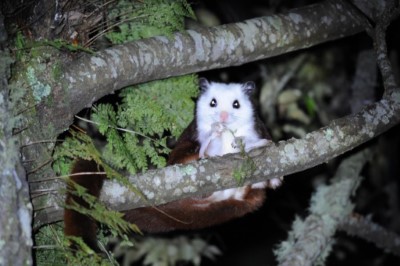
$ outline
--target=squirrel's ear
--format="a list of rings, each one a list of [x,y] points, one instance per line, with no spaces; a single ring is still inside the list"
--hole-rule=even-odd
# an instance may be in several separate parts
[[[256,89],[255,83],[253,81],[249,81],[245,83],[242,86],[243,90],[245,93],[245,94],[249,95],[253,95],[254,91],[255,93],[255,87]]]
[[[199,78],[199,85],[201,92],[205,92],[208,88],[210,85],[209,81],[205,78]]]

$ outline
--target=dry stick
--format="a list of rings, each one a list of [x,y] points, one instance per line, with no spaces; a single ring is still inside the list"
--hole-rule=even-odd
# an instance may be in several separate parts
[[[71,176],[84,175],[104,175],[107,173],[105,172],[79,172],[81,173],[68,174],[70,175],[57,176],[44,179],[41,179],[29,181],[29,183],[33,183],[44,182],[56,180],[61,179],[63,180]]]
[[[21,148],[22,148],[33,145],[47,143],[62,142],[62,140],[42,140],[38,141],[35,141],[21,145],[20,149]]]
[[[137,131],[127,129],[110,125],[106,125],[107,127],[112,128],[118,130],[122,132],[130,133],[131,134],[140,136],[148,139],[152,141],[152,142],[156,142],[157,140],[146,135]],[[81,117],[77,115],[75,115],[75,117],[85,122],[93,124],[100,126],[106,124],[103,124]],[[166,148],[169,148],[164,145],[159,144],[162,146]]]
[[[105,29],[101,31],[90,39],[82,46],[87,47],[88,47],[96,40],[103,35],[109,31],[113,28],[121,24],[125,23],[129,21],[132,21],[141,17],[145,17],[143,16],[139,16],[137,17],[117,22],[109,26]]]
[[[49,159],[41,164],[41,165],[38,166],[34,169],[28,172],[27,171],[27,175],[29,175],[39,170],[48,164],[52,162],[53,162],[53,158],[51,158]]]
[[[357,236],[365,240],[374,244],[379,248],[395,255],[400,256],[400,236],[393,232],[388,230],[381,226],[375,223],[368,217],[367,218],[360,215],[351,215],[340,224],[338,229],[345,231],[348,234],[352,236]]]

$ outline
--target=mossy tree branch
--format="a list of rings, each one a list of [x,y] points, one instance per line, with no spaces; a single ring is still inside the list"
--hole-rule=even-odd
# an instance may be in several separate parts
[[[12,129],[14,125],[14,121],[11,114],[12,105],[9,101],[9,90],[8,81],[11,72],[10,68],[13,61],[8,49],[3,49],[0,39],[0,163],[1,167],[0,176],[0,255],[0,265],[32,265],[31,249],[33,244],[31,236],[32,203],[30,203],[28,182],[26,180],[26,174],[20,161],[18,150],[18,144],[12,133]],[[3,18],[0,11],[0,20],[4,19]],[[0,21],[0,24],[4,22]]]
[[[275,251],[279,265],[283,266],[290,265],[323,265],[332,248],[333,240],[332,238],[338,228],[342,227],[351,235],[357,234],[370,241],[374,238],[378,247],[396,253],[398,248],[394,241],[399,238],[396,235],[383,229],[378,226],[371,226],[371,223],[361,219],[352,219],[352,223],[347,221],[351,215],[354,208],[351,198],[360,184],[360,173],[364,165],[370,157],[370,150],[364,149],[344,160],[339,167],[335,176],[329,186],[320,186],[311,200],[310,215],[303,220],[297,218],[293,224],[292,229],[287,240],[281,243]],[[367,30],[373,38],[378,58],[377,57],[378,64],[384,78],[385,93],[391,92],[398,89],[393,76],[390,63],[386,55],[387,54],[385,36],[386,29],[394,14],[398,14],[399,9],[387,13],[382,16],[377,23],[375,30],[367,25]],[[363,89],[361,86],[362,82],[355,81],[353,87],[353,91],[373,91],[373,82],[366,83]],[[357,102],[363,101],[363,96],[352,100],[356,102],[356,106],[360,106]],[[373,72],[373,66],[362,67],[358,64],[358,69],[371,69]],[[386,241],[379,237],[383,233],[388,239]],[[361,228],[354,228],[358,224]],[[358,110],[354,107],[353,111]],[[371,94],[367,92],[365,95]]]
[[[197,31],[191,30],[173,35],[171,38],[163,37],[155,37],[120,45],[98,52],[94,55],[88,55],[67,63],[61,66],[62,74],[60,79],[55,80],[51,97],[55,99],[49,104],[43,104],[38,107],[42,125],[52,124],[58,133],[67,129],[72,122],[73,116],[85,107],[89,107],[97,100],[105,95],[110,94],[126,86],[164,78],[213,69],[239,65],[316,45],[321,43],[351,35],[362,31],[360,24],[354,19],[351,10],[347,8],[342,1],[325,1],[318,4],[295,9],[282,14],[274,15],[247,20],[243,22],[202,29]]]
[[[285,175],[304,170],[327,161],[356,147],[398,124],[400,120],[400,93],[396,84],[386,88],[386,92],[381,101],[367,107],[355,115],[348,116],[331,122],[328,126],[310,133],[303,139],[293,139],[250,152],[257,169],[245,181],[251,183]],[[149,200],[145,201],[122,187],[110,182],[106,183],[102,199],[112,208],[123,210],[151,204],[159,204],[173,200],[217,190],[237,186],[236,181],[232,177],[234,170],[245,160],[239,155],[233,154],[218,158],[213,158],[196,162],[183,166],[174,166],[150,171],[130,178],[131,182],[145,193]],[[62,210],[57,205],[60,199],[56,196],[47,201],[47,205],[41,210],[36,213],[35,225],[39,225],[61,219]],[[112,90],[119,88],[115,84],[126,85],[127,80],[122,77],[132,70],[132,62],[127,65],[128,72],[123,72],[112,78]],[[119,52],[114,54],[115,50],[109,50],[103,53],[107,60],[112,60],[112,55],[119,59]],[[346,33],[359,31],[358,23],[352,22],[352,24],[339,26],[352,28]],[[96,93],[89,88],[88,93],[95,93],[93,99],[102,94],[110,92],[110,88],[106,85],[102,93]],[[157,41],[168,43],[167,39],[153,38],[143,42],[157,43]],[[149,80],[158,77],[153,71],[146,72]],[[217,47],[200,46],[209,54]],[[117,74],[119,69],[112,68],[111,63],[100,66],[106,69],[114,69]],[[292,41],[284,47],[290,50],[297,46]],[[259,59],[261,54],[257,55],[248,55],[244,58]],[[201,60],[196,59],[200,70],[205,67]],[[247,59],[243,61],[229,61],[229,64],[239,64],[251,59]],[[382,53],[377,56],[385,58],[384,63],[388,63],[386,54]],[[283,38],[287,32],[283,29],[278,39]],[[123,50],[129,49],[129,45],[114,48]],[[235,51],[241,51],[240,57],[247,49],[243,48]],[[89,70],[90,66],[81,65],[80,68]],[[190,34],[185,36],[191,40],[195,40]],[[331,2],[324,2],[323,5],[331,5]],[[299,40],[307,37],[300,34]],[[303,44],[313,44],[304,40]],[[389,77],[393,73],[389,67]],[[135,76],[138,82],[144,81]],[[88,101],[79,105],[92,103]],[[162,74],[167,76],[174,73],[167,72],[170,74]],[[130,45],[137,47],[138,43]],[[218,32],[221,28],[213,29]],[[302,28],[303,33],[308,31]],[[292,24],[295,29],[297,24]],[[319,10],[324,14],[325,10]],[[247,24],[240,26],[235,24],[239,28]],[[117,76],[123,79],[117,80]],[[85,82],[82,78],[79,82]],[[144,49],[143,43],[140,46]]]
[[[332,121],[328,126],[308,134],[302,139],[293,139],[253,151],[249,154],[255,162],[256,170],[246,181],[252,183],[301,171],[330,160],[362,144],[394,126],[400,122],[400,93],[399,88],[387,89],[385,96],[378,102],[365,108],[356,114]],[[239,154],[231,154],[226,156],[207,159],[181,166],[175,166],[149,171],[145,173],[130,177],[131,182],[145,193],[148,198],[148,203],[126,189],[111,182],[107,182],[101,199],[109,204],[111,208],[123,210],[151,204],[159,204],[185,197],[199,195],[203,193],[236,186],[235,180],[232,178],[234,170],[245,160]],[[47,222],[61,219],[61,212],[51,208],[46,210]],[[385,53],[379,56],[387,57]]]
[[[292,226],[292,230],[289,234],[288,240],[281,243],[275,251],[279,265],[283,266],[290,265],[296,265],[300,266],[317,264],[324,265],[322,262],[325,260],[331,249],[332,239],[338,225],[349,216],[354,207],[350,199],[360,182],[361,178],[359,175],[363,167],[369,158],[371,153],[369,150],[364,150],[353,155],[343,161],[339,167],[335,176],[329,186],[324,185],[319,187],[311,199],[310,214],[306,219],[302,220],[297,218]]]
[[[397,256],[400,256],[400,236],[397,234],[373,222],[370,217],[364,217],[360,215],[354,214],[348,217],[339,225],[338,229],[344,231],[348,234],[352,236],[357,236],[372,243],[386,252],[389,252]]]

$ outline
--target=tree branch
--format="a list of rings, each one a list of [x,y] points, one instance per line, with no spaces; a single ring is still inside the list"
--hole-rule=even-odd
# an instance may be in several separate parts
[[[290,174],[301,171],[325,162],[338,156],[377,136],[400,122],[400,94],[398,89],[395,91],[389,92],[382,100],[364,109],[359,113],[335,120],[328,126],[307,134],[304,139],[293,139],[263,148],[251,151],[249,154],[255,163],[256,169],[245,181],[253,183]],[[176,165],[160,169],[152,170],[145,173],[129,177],[130,182],[144,193],[149,201],[145,201],[135,194],[122,186],[110,181],[105,182],[103,193],[101,199],[108,204],[111,208],[121,210],[134,208],[151,204],[157,205],[174,200],[191,196],[198,196],[204,193],[237,186],[236,182],[232,177],[235,170],[246,161],[240,154],[230,154],[222,157],[216,157],[198,161],[185,165]],[[37,213],[36,218],[40,224],[61,219],[62,210],[57,206],[61,199],[56,196],[52,199],[47,199],[48,209]]]
[[[12,118],[12,104],[10,100],[8,81],[11,72],[10,67],[13,62],[8,49],[3,49],[0,43],[0,163],[1,167],[0,176],[0,255],[0,265],[32,265],[31,249],[33,244],[31,237],[31,232],[32,206],[30,202],[28,185],[25,172],[20,162],[19,155],[17,151],[18,142],[12,133],[14,120]],[[2,15],[0,11],[0,20],[2,20]],[[0,31],[5,30],[2,29],[0,24]]]
[[[367,107],[358,113],[333,121],[328,126],[307,134],[304,139],[293,139],[253,151],[249,155],[255,163],[256,169],[253,173],[249,174],[246,182],[253,183],[301,171],[325,162],[356,147],[389,129],[400,122],[400,94],[398,86],[394,84],[386,87],[386,93],[380,101]],[[107,203],[111,208],[121,210],[130,209],[142,206],[156,205],[186,197],[202,195],[207,192],[233,187],[238,185],[232,177],[234,172],[246,161],[240,154],[231,154],[226,156],[197,161],[190,164],[181,166],[177,165],[151,171],[131,177],[130,182],[143,192],[147,199],[145,200],[119,185],[109,181],[105,185],[101,199]],[[52,195],[45,201],[45,205],[35,206],[37,210],[35,220],[36,226],[61,219],[62,209],[58,206],[62,199],[59,195]],[[380,69],[390,63],[387,58],[387,54],[383,53],[378,56]],[[390,67],[384,67],[388,74],[389,79],[393,74]],[[206,46],[206,51],[212,52],[212,47]],[[155,42],[157,38],[146,41]],[[128,49],[123,46],[117,49]],[[51,184],[52,188],[57,187]],[[107,68],[106,64],[102,67]]]
[[[350,200],[350,198],[358,186],[361,179],[359,175],[362,168],[370,156],[370,151],[363,151],[357,153],[346,159],[341,163],[334,178],[329,186],[321,185],[311,199],[310,214],[303,222],[299,217],[294,221],[292,230],[289,234],[288,240],[281,243],[275,253],[280,266],[292,265],[296,266],[313,265],[319,260],[323,261],[329,253],[332,242],[331,238],[336,231],[337,226],[350,214],[354,207]]]
[[[310,210],[311,214],[303,221],[298,218],[293,224],[293,228],[289,235],[288,240],[281,243],[279,247],[275,252],[280,265],[306,265],[323,264],[332,247],[332,238],[338,227],[342,224],[349,230],[354,227],[354,223],[346,223],[345,221],[353,210],[354,206],[351,201],[350,198],[359,185],[360,181],[359,173],[368,158],[369,151],[363,151],[352,156],[341,163],[331,185],[319,187],[316,193],[312,198]],[[381,71],[387,71],[383,75],[385,88],[386,92],[391,93],[396,86],[394,82],[393,75],[387,56],[385,37],[384,33],[388,24],[387,18],[383,18],[378,23],[375,29],[374,35],[375,46],[378,56],[378,63]],[[366,228],[367,224],[365,223],[363,228],[367,230],[356,230],[357,233],[361,234],[369,239],[375,238],[383,229],[378,229]],[[385,248],[386,245],[395,250],[397,245],[394,242],[397,237],[390,235],[392,238],[386,243],[380,239],[379,246]],[[354,82],[353,88],[359,90],[359,82]],[[368,86],[363,89],[373,88]],[[363,99],[359,97],[359,102]]]
[[[390,252],[395,255],[400,256],[400,236],[392,232],[373,222],[370,218],[366,218],[360,215],[350,215],[347,219],[343,220],[339,226],[339,229],[344,231],[348,234],[352,236],[357,236],[370,242],[374,244],[379,248],[386,251],[386,252]]]
[[[351,35],[362,31],[361,25],[353,19],[351,10],[346,9],[342,1],[327,1],[297,9],[281,14],[247,20],[243,22],[202,29],[197,31],[191,30],[181,33],[177,33],[170,38],[160,36],[113,47],[99,52],[92,56],[84,56],[63,66],[63,77],[57,81],[53,87],[52,95],[58,104],[44,104],[38,107],[43,125],[52,125],[59,133],[69,127],[75,114],[85,107],[89,107],[97,100],[102,97],[126,86],[163,78],[230,66],[235,66],[312,46],[317,44]]]

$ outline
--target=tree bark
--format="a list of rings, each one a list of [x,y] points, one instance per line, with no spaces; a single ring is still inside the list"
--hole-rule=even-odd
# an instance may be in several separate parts
[[[352,11],[341,1],[325,1],[321,3],[292,10],[285,13],[247,20],[243,22],[202,29],[197,31],[191,30],[176,34],[171,37],[155,37],[120,45],[98,52],[94,55],[88,55],[62,65],[63,74],[60,80],[56,80],[50,97],[54,99],[50,104],[39,105],[39,110],[41,118],[41,125],[52,125],[57,132],[61,132],[69,127],[72,122],[73,116],[85,107],[89,107],[97,100],[105,95],[110,94],[126,86],[164,78],[213,69],[240,65],[250,62],[305,48],[361,32],[363,28],[353,17]]]
[[[207,31],[200,35],[189,32],[185,35],[177,34],[173,40],[159,37],[112,48],[92,57],[85,57],[64,73],[64,80],[69,80],[70,89],[63,91],[62,97],[73,97],[81,84],[88,83],[87,90],[78,96],[81,101],[75,109],[67,109],[71,116],[82,107],[99,97],[131,82],[135,83],[176,74],[184,74],[184,68],[181,64],[176,72],[165,70],[159,74],[155,69],[161,70],[159,62],[155,62],[156,68],[147,59],[156,58],[151,51],[160,51],[149,47],[158,47],[165,54],[159,54],[161,61],[164,55],[167,59],[163,62],[178,62],[170,51],[166,54],[166,47],[171,49],[184,40],[191,41],[188,45],[197,45],[199,50],[204,49],[203,59],[181,61],[192,71],[199,70],[205,67],[204,60],[212,60],[211,68],[222,66],[226,63],[214,64],[228,60],[227,49],[219,49],[218,43],[224,43],[221,31],[228,35],[234,32],[245,34],[241,29],[254,23],[263,27],[252,27],[253,31],[274,28],[268,24],[273,18],[288,22],[290,30],[295,30],[299,22],[304,22],[303,27],[285,45],[276,47],[266,54],[265,46],[269,43],[265,39],[259,45],[260,52],[251,48],[243,41],[238,37],[239,46],[230,52],[240,51],[240,60],[231,59],[228,64],[238,64],[283,52],[283,49],[290,50],[298,49],[346,34],[352,34],[360,30],[360,24],[353,19],[350,10],[344,10],[341,4],[328,2],[304,8],[287,14],[248,21],[244,23],[209,29],[214,38],[207,38]],[[330,125],[307,135],[304,139],[293,139],[253,151],[249,154],[256,167],[255,171],[247,174],[246,182],[252,183],[301,171],[329,160],[352,149],[389,129],[400,121],[400,94],[396,84],[389,84],[382,100],[368,107],[356,114],[333,121]],[[239,170],[236,166],[245,164],[247,159],[237,153],[219,158],[211,158],[183,166],[175,166],[150,171],[130,178],[131,182],[145,194],[146,200],[112,182],[106,182],[102,198],[111,208],[121,210],[142,206],[163,203],[185,197],[197,195],[238,185],[232,177],[233,173]],[[45,194],[46,200],[40,199],[45,203],[36,205],[35,225],[37,226],[60,219],[62,212],[62,197],[56,193]],[[317,30],[318,34],[309,28],[315,28],[311,22],[317,20],[314,10],[325,14],[328,9],[330,14],[335,10],[340,13],[327,23],[324,14],[318,21],[324,20],[327,28],[322,27],[327,35]],[[48,182],[39,182],[36,190],[31,191],[33,196],[40,196],[40,193],[57,190],[62,183]],[[66,114],[65,105],[49,109],[45,106],[40,109],[43,114],[51,110]],[[281,27],[278,40],[292,35],[285,27]],[[98,82],[99,73],[109,78],[105,82],[108,86],[100,86]],[[179,50],[176,57],[184,58],[193,51]],[[139,63],[145,74],[142,78],[134,71]],[[124,61],[121,56],[130,52],[138,53]],[[56,132],[69,123],[63,121],[57,125]],[[381,72],[391,68],[381,67],[388,62],[380,62]],[[386,53],[382,51],[377,58],[386,58]],[[159,186],[153,187],[156,180],[161,182]],[[213,56],[215,49],[220,50],[218,55]],[[97,76],[91,75],[87,78],[84,76],[94,72]],[[55,120],[49,116],[44,119],[50,121]],[[315,33],[302,35],[305,31]],[[95,85],[99,85],[99,91],[95,90]],[[211,47],[203,44],[214,43]],[[297,40],[303,40],[299,46]],[[84,94],[92,95],[90,99]],[[250,35],[250,39],[258,35]],[[389,79],[393,75],[389,72]],[[119,64],[116,59],[122,60]],[[229,32],[229,27],[234,27]],[[76,74],[74,79],[72,73]]]
[[[18,146],[31,183],[31,193],[35,208],[35,227],[61,219],[63,198],[58,191],[65,185],[57,179],[45,180],[54,176],[50,166],[54,143],[58,135],[69,127],[75,114],[85,107],[90,107],[96,100],[125,86],[178,75],[242,64],[301,49],[361,32],[362,26],[342,1],[326,1],[321,3],[290,11],[283,14],[253,19],[240,23],[175,34],[172,38],[156,37],[110,48],[94,55],[86,55],[67,63],[62,63],[59,56],[43,64],[44,70],[37,72],[37,78],[43,85],[52,88],[50,94],[20,109],[27,124],[17,130],[21,146],[14,138],[12,132],[14,119],[11,115],[8,80],[10,63],[8,54],[2,50],[0,69],[0,163],[3,167],[0,176],[0,201],[8,204],[0,204],[0,265],[31,265],[31,217],[32,206],[29,200],[26,176],[19,159]],[[301,140],[291,140],[251,152],[250,155],[257,168],[245,181],[251,183],[303,170],[331,159],[378,135],[399,122],[400,95],[398,86],[394,81],[385,47],[378,47],[378,58],[386,89],[385,94],[381,101],[364,109],[357,114],[334,121],[327,127],[311,133]],[[174,166],[131,177],[133,184],[143,191],[147,201],[126,191],[118,192],[119,185],[108,181],[102,197],[111,208],[124,209],[165,202],[237,185],[232,176],[236,165],[246,163],[246,159],[239,155],[229,155],[225,157],[200,161],[184,166]],[[0,45],[3,45],[4,38],[2,25],[0,25]],[[152,186],[157,179],[163,184],[156,188]],[[33,89],[28,85],[16,84],[27,90]],[[129,200],[129,204],[121,203]]]
[[[32,209],[32,205],[30,201],[28,184],[26,180],[25,172],[20,162],[18,150],[18,143],[16,139],[12,134],[13,124],[14,118],[10,108],[8,80],[10,76],[10,67],[12,60],[7,50],[0,50],[0,164],[2,168],[0,172],[0,261],[0,265],[32,265],[31,250],[33,242],[31,233]]]

